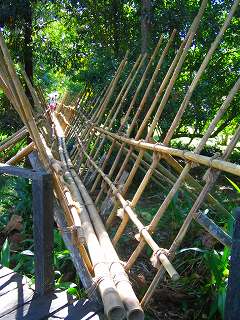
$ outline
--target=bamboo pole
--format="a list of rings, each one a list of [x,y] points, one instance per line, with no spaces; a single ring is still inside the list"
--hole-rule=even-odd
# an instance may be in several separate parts
[[[125,143],[133,146],[137,149],[142,149],[165,154],[175,156],[184,159],[184,160],[193,162],[198,164],[217,169],[239,176],[240,176],[240,165],[225,161],[216,159],[214,159],[211,157],[200,155],[194,152],[167,147],[160,144],[156,143],[155,144],[142,141],[141,140],[137,141],[133,139],[126,138],[122,136],[118,136],[117,134],[113,133],[99,127],[95,127],[98,131],[103,133],[106,135]]]
[[[0,147],[0,152],[1,152],[11,147],[21,140],[26,137],[28,133],[26,128],[24,127],[3,141],[1,142]]]
[[[33,151],[34,147],[34,142],[31,142],[30,144],[23,148],[19,151],[18,151],[16,155],[15,155],[10,159],[5,163],[11,165],[18,163],[29,154]]]

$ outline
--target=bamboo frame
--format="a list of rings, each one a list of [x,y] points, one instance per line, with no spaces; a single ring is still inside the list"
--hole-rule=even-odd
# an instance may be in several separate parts
[[[154,267],[158,269],[140,304],[145,308],[159,281],[167,270],[172,280],[177,280],[179,276],[172,264],[174,256],[184,237],[192,220],[197,222],[224,245],[231,246],[231,239],[217,224],[201,211],[206,198],[214,210],[220,210],[224,213],[229,214],[227,210],[214,198],[209,194],[221,172],[227,172],[240,177],[240,166],[227,161],[240,137],[240,127],[238,127],[228,147],[220,158],[201,156],[201,151],[240,88],[240,79],[235,83],[194,152],[168,147],[201,77],[229,25],[240,0],[235,0],[226,19],[197,72],[162,143],[155,143],[152,137],[155,129],[158,124],[186,57],[208,1],[203,0],[200,9],[169,67],[161,82],[156,94],[133,140],[131,136],[146,105],[147,100],[154,87],[154,82],[160,74],[160,69],[172,43],[176,31],[174,30],[156,63],[154,70],[150,71],[155,61],[163,38],[161,37],[139,80],[138,75],[142,68],[146,57],[140,55],[118,91],[117,84],[124,73],[128,52],[124,57],[108,87],[95,95],[86,88],[82,90],[78,96],[73,99],[69,93],[62,99],[57,112],[48,116],[49,122],[54,124],[59,146],[58,152],[61,162],[54,158],[48,145],[50,133],[47,123],[36,123],[29,101],[23,90],[4,42],[0,33],[0,85],[19,114],[26,127],[0,145],[0,151],[12,146],[28,131],[33,142],[9,160],[11,164],[21,160],[35,145],[46,168],[52,171],[55,194],[64,211],[68,227],[76,229],[72,241],[76,244],[89,274],[98,286],[104,305],[106,315],[110,319],[122,319],[127,313],[127,318],[131,320],[143,319],[143,312],[129,282],[127,273],[136,261],[146,244],[153,250],[152,262]],[[113,208],[107,218],[106,227],[110,228],[117,214],[122,220],[112,240],[114,246],[118,242],[130,220],[138,231],[137,238],[139,242],[123,267],[100,218],[99,214],[82,181],[76,172],[81,172],[87,182],[90,173],[95,179],[94,184],[89,183],[90,192],[95,193],[101,179],[102,184],[94,203],[101,205],[101,196],[106,190],[106,199],[112,195]],[[193,187],[194,192],[191,196],[192,206],[169,250],[159,247],[152,237],[161,218],[178,190],[188,190],[187,182]],[[138,203],[145,189],[152,180],[163,190],[168,193],[149,225],[145,226],[137,216],[134,209]],[[188,173],[195,164],[208,167],[205,176],[205,183],[203,187]],[[125,100],[136,80],[138,81],[137,89],[118,128],[114,126],[121,111]],[[138,169],[145,174],[130,202],[126,198]],[[26,82],[31,92],[36,105],[46,107],[43,96],[35,91],[28,79],[24,76]],[[75,138],[75,148],[70,159],[66,148],[65,135],[68,139]],[[119,187],[119,179],[131,160],[131,169],[126,181]],[[113,164],[108,173],[104,172],[114,151],[118,150]],[[108,147],[104,160],[99,161],[102,149]],[[183,159],[186,163],[184,168],[178,163],[177,158]],[[150,80],[140,94],[148,75]],[[146,140],[140,140],[147,128]],[[118,165],[124,154],[125,158],[119,169]],[[136,101],[140,98],[140,105],[136,108]],[[133,119],[126,128],[133,111]],[[110,106],[110,101],[114,97],[114,101]],[[164,183],[170,188],[169,192]],[[72,107],[66,106],[69,102]],[[170,169],[165,166],[170,165]]]

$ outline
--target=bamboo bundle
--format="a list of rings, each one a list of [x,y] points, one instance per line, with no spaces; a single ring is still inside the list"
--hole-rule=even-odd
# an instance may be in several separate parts
[[[128,319],[143,319],[143,313],[136,298],[131,286],[122,266],[100,219],[97,212],[94,208],[93,204],[90,203],[90,199],[81,181],[76,174],[72,166],[71,160],[69,158],[64,141],[64,136],[63,131],[56,118],[54,119],[57,134],[59,141],[59,152],[62,160],[65,164],[66,168],[65,175],[68,181],[70,187],[78,204],[80,218],[82,222],[82,226],[91,258],[96,278],[100,278],[104,277],[99,284],[99,288],[104,304],[105,312],[109,319],[119,319],[123,317],[123,310],[113,283],[116,283],[116,287],[127,310],[127,315]],[[87,203],[88,212],[86,209],[83,202]],[[104,263],[104,255],[107,260]],[[96,234],[95,236],[94,229],[96,230]],[[110,269],[108,269],[108,265],[110,265]],[[111,274],[113,278],[111,281]],[[92,224],[92,223],[93,221],[94,230]]]

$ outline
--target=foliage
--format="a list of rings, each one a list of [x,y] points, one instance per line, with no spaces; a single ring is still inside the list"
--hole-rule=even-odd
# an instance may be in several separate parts
[[[0,255],[0,261],[1,265],[6,266],[4,267],[9,267],[10,263],[10,251],[8,239],[6,239],[2,247]]]

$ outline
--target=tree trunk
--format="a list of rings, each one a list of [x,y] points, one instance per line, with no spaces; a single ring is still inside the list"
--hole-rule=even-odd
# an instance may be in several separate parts
[[[112,22],[113,30],[114,48],[114,52],[116,57],[118,57],[119,53],[120,45],[121,30],[120,25],[120,13],[121,15],[120,8],[120,4],[119,0],[113,0],[112,3],[112,11],[113,17]]]
[[[25,69],[26,73],[32,83],[33,79],[33,61],[32,42],[32,10],[30,1],[26,1],[26,10],[24,20],[24,57],[23,55]]]
[[[141,47],[141,52],[142,54],[146,53],[149,45],[150,36],[151,20],[151,1],[149,0],[141,0],[142,4],[141,17],[141,34],[142,38]]]

